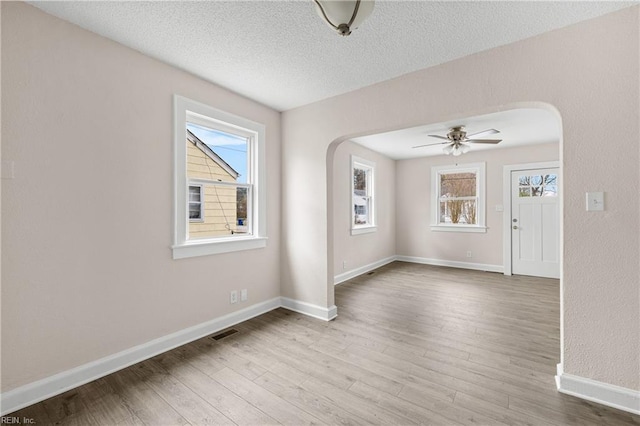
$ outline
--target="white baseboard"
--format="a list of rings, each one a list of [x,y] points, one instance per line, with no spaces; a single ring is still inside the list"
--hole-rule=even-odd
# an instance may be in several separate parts
[[[640,391],[625,388],[565,373],[564,374],[562,364],[558,364],[557,367],[556,383],[558,391],[570,395],[583,399],[639,415],[640,415]]]
[[[43,379],[0,394],[0,412],[2,416],[72,389],[152,357],[252,318],[277,308],[281,306],[281,298],[277,297],[221,317],[171,334],[134,347]]]
[[[476,263],[455,261],[408,256],[397,255],[399,256],[395,256],[395,260],[400,261],[438,266],[442,266],[466,269],[494,272],[503,273],[504,269],[503,265],[496,265]]]
[[[270,311],[277,308],[281,307],[323,320],[328,321],[337,316],[337,307],[334,305],[328,308],[283,297],[278,297],[253,305],[241,310],[151,341],[117,353],[17,388],[0,394],[0,415],[4,415],[52,397],[157,355]]]
[[[345,272],[334,277],[334,285],[336,285],[378,268],[397,260],[397,256],[393,256],[386,258],[355,269]]]
[[[281,306],[286,309],[319,319],[326,321],[329,321],[333,319],[337,316],[337,307],[334,305],[328,308],[323,307],[305,302],[300,301],[284,297],[281,297]]]

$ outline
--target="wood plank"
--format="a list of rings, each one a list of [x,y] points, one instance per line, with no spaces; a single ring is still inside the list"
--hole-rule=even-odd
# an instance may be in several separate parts
[[[321,422],[328,424],[340,424],[361,425],[368,424],[365,420],[348,411],[336,406],[329,400],[313,393],[300,386],[294,384],[269,372],[255,380],[256,383],[287,401],[321,420]]]
[[[139,420],[146,424],[153,425],[158,425],[162,424],[182,426],[189,423],[161,397],[133,372],[133,366],[114,374],[110,375],[105,378],[115,392],[120,396],[122,403],[132,411]]]
[[[293,405],[264,388],[249,380],[229,368],[226,368],[214,374],[213,378],[228,389],[247,401],[282,424],[295,426],[300,425],[309,425],[321,423],[319,419],[309,414],[305,411]]]
[[[88,425],[98,424],[96,420],[90,414],[85,402],[81,397],[81,393],[77,388],[41,402],[42,403],[50,421],[59,424],[80,424],[85,423]]]
[[[161,366],[172,376],[188,387],[188,388],[229,419],[236,424],[257,425],[266,425],[279,424],[275,420],[226,388],[212,378],[204,374],[194,367],[187,363],[182,362],[177,356],[170,352],[154,358],[154,362]]]
[[[234,423],[192,390],[167,372],[153,359],[152,359],[136,365],[135,372],[137,374],[178,413],[191,424],[210,424],[233,425]]]
[[[372,387],[360,382],[356,382],[348,391],[351,392],[368,400],[373,404],[380,406],[390,411],[403,416],[409,419],[416,424],[439,425],[450,425],[459,423],[441,415],[437,412],[424,407],[423,404],[415,404],[406,400]]]

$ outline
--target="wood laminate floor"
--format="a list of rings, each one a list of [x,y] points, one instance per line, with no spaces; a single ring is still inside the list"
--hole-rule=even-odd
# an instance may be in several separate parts
[[[206,337],[10,415],[34,419],[38,424],[115,425],[243,425],[366,424],[393,425],[427,424],[440,425],[640,425],[640,417],[558,393],[553,380],[559,357],[559,280],[515,276],[396,262],[335,287],[339,318],[327,323],[280,308],[234,327],[238,332],[219,340]]]

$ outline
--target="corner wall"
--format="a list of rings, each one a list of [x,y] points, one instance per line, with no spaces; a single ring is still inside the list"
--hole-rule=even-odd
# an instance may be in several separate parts
[[[507,165],[549,161],[557,161],[559,157],[559,144],[553,143],[510,148],[505,149],[470,152],[461,157],[439,156],[397,161],[396,191],[397,201],[397,219],[396,234],[398,255],[443,261],[467,263],[478,265],[486,265],[489,271],[503,272],[503,215],[509,213],[509,206],[504,205],[503,194],[503,166]],[[470,163],[486,162],[486,233],[459,233],[430,231],[433,198],[431,192],[431,166],[437,166]],[[503,205],[504,213],[496,211],[496,205]],[[467,250],[472,252],[472,258],[466,257]]]
[[[396,215],[396,198],[395,194],[396,166],[396,161],[350,141],[345,141],[337,148],[334,155],[333,174],[333,186],[334,204],[333,208],[334,226],[334,261],[333,276],[340,282],[359,274],[370,268],[374,268],[386,260],[390,261],[396,255],[396,235],[395,231]],[[351,191],[351,155],[375,162],[375,210],[376,232],[357,235],[351,235],[351,213],[353,209]]]
[[[19,2],[2,2],[2,159],[15,162],[15,179],[2,179],[2,393],[186,329],[266,303],[280,297],[280,113]],[[173,163],[173,94],[179,94],[266,125],[268,213],[268,245],[263,249],[172,261]],[[249,301],[229,305],[229,291],[248,288]]]

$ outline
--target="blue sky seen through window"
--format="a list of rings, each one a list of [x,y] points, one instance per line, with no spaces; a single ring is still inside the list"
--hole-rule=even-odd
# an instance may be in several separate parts
[[[191,123],[187,123],[187,129],[191,132],[208,146],[219,156],[240,174],[237,183],[247,183],[247,141],[245,138],[231,134],[211,129]]]

